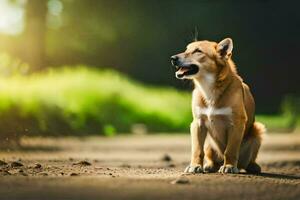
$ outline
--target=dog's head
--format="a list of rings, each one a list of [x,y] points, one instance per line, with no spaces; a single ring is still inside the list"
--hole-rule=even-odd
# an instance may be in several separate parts
[[[178,79],[188,79],[201,78],[201,76],[205,76],[207,74],[215,74],[220,71],[219,67],[224,65],[231,56],[233,47],[232,39],[227,38],[218,43],[207,41],[198,41],[190,43],[187,47],[185,52],[177,54],[171,57],[171,61],[172,65],[177,69],[175,74]]]

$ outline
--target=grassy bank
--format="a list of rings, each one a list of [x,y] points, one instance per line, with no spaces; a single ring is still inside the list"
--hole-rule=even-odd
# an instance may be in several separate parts
[[[184,93],[168,88],[155,88],[146,86],[131,80],[125,76],[113,71],[99,71],[88,69],[84,67],[77,67],[50,71],[42,74],[34,75],[27,77],[16,76],[0,80],[0,112],[1,134],[8,132],[12,133],[35,134],[112,134],[115,132],[128,132],[133,124],[145,124],[150,131],[187,131],[189,123],[191,119],[189,106],[190,96],[188,93]]]

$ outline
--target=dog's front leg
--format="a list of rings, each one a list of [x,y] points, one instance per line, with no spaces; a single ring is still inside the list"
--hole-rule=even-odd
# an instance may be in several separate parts
[[[227,137],[227,143],[226,148],[224,154],[224,164],[219,170],[220,173],[239,173],[239,169],[237,167],[241,143],[243,138],[243,135],[245,127],[245,121],[241,121],[233,123],[234,125],[230,128],[229,129]]]
[[[202,173],[203,171],[204,150],[204,144],[207,132],[207,129],[200,123],[200,119],[195,119],[191,124],[190,130],[191,134],[191,142],[192,146],[191,151],[191,161],[189,166],[185,169],[185,173]]]

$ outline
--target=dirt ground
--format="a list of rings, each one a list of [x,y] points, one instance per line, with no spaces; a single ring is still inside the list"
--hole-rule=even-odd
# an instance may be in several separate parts
[[[282,199],[300,199],[300,134],[270,134],[265,138],[262,150],[259,155],[258,161],[262,166],[263,173],[259,175],[253,175],[242,173],[235,175],[209,174],[181,175],[189,160],[190,140],[188,135],[180,134],[167,135],[161,134],[140,136],[119,136],[111,138],[96,137],[76,138],[23,138],[21,148],[17,150],[7,149],[0,150],[0,199],[6,200],[15,199],[25,200],[30,199],[44,200],[53,199],[103,199],[107,200],[116,199],[173,199],[254,199],[271,200]]]

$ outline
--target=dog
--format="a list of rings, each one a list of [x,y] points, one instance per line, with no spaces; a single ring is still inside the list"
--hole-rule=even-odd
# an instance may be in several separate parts
[[[171,57],[171,63],[176,69],[176,78],[181,79],[189,79],[193,81],[195,86],[192,95],[192,108],[193,120],[190,127],[191,139],[191,161],[184,171],[187,173],[219,172],[222,173],[239,173],[241,168],[250,173],[261,173],[261,167],[257,164],[256,160],[265,130],[265,126],[261,123],[255,121],[255,102],[248,86],[237,73],[235,65],[231,58],[233,47],[233,42],[231,38],[226,38],[218,43],[210,41],[196,41],[189,44],[184,52]]]

